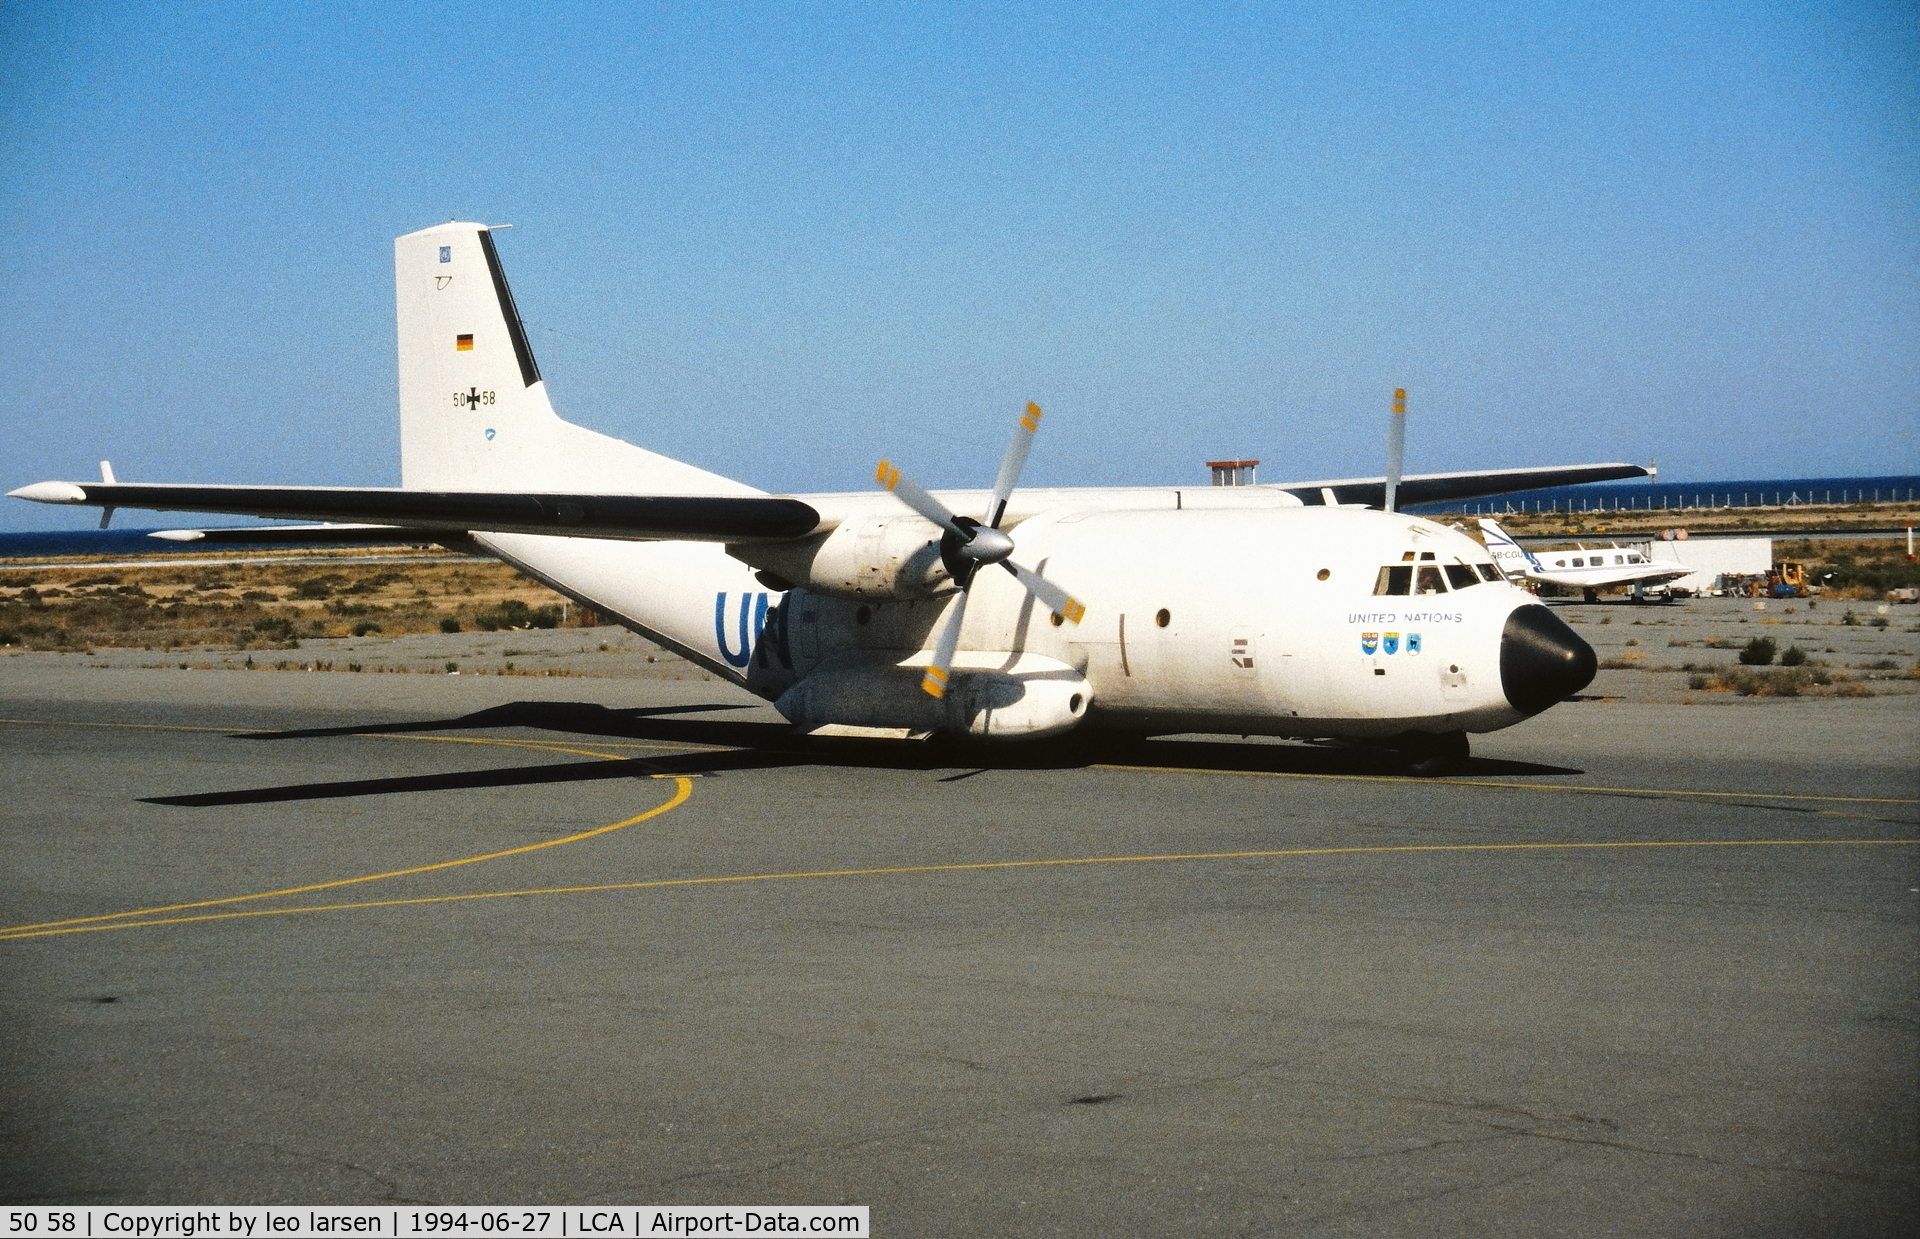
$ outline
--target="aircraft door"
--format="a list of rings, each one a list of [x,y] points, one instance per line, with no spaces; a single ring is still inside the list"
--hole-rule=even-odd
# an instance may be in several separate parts
[[[1324,659],[1301,642],[1270,642],[1270,648],[1262,669],[1262,678],[1270,708],[1281,714],[1302,717],[1312,714],[1324,676]]]
[[[787,596],[789,627],[796,653],[810,663],[821,658],[821,628],[826,619],[821,598],[809,592],[795,588]]]
[[[1103,706],[1150,708],[1159,705],[1158,694],[1166,688],[1167,677],[1175,671],[1167,649],[1177,634],[1171,610],[1136,604],[1116,613],[1111,643],[1104,641],[1089,646],[1095,655],[1088,669]]]

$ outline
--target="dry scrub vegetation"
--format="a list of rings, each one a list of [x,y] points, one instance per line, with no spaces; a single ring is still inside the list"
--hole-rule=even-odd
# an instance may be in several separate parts
[[[167,649],[198,646],[295,649],[300,638],[482,629],[584,627],[599,622],[595,616],[498,561],[452,557],[432,562],[380,562],[363,554],[337,562],[288,562],[266,556],[214,567],[180,567],[161,560],[135,568],[75,565],[69,570],[0,571],[0,644],[47,650],[103,646]]]

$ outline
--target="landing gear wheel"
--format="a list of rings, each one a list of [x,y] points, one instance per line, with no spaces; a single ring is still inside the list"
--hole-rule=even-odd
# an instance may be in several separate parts
[[[1461,773],[1466,769],[1471,754],[1468,738],[1465,732],[1435,733],[1410,732],[1396,738],[1392,744],[1404,763],[1406,773],[1422,778]]]

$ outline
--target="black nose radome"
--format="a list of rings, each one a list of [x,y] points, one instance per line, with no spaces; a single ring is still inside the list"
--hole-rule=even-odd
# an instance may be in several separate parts
[[[1512,612],[1504,626],[1500,659],[1502,689],[1512,706],[1524,714],[1535,715],[1593,681],[1598,662],[1592,648],[1544,605],[1525,605]]]

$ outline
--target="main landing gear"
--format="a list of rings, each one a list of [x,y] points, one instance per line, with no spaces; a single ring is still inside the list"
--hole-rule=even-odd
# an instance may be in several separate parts
[[[1470,756],[1470,745],[1465,731],[1443,733],[1408,732],[1394,738],[1388,745],[1402,761],[1405,772],[1416,777],[1432,777],[1465,772]]]

